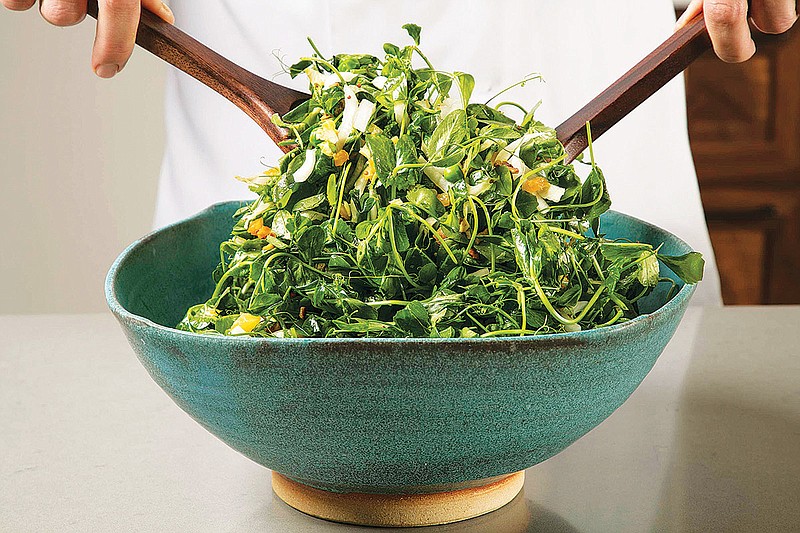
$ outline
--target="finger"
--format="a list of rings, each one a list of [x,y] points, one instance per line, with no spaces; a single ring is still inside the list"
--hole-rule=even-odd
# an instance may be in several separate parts
[[[36,2],[36,0],[2,0],[2,5],[6,8],[10,10],[17,11],[23,11],[28,9],[32,7]]]
[[[102,78],[110,78],[117,74],[125,65],[131,54],[135,41],[140,12],[140,0],[98,0],[97,28],[92,57],[92,64],[94,72]]]
[[[676,22],[675,29],[676,31],[680,29],[684,26],[697,15],[702,12],[703,4],[703,0],[692,0],[684,12],[681,16]]]
[[[790,29],[798,18],[795,0],[762,0],[760,1],[752,2],[750,13],[752,19],[757,28],[764,33],[777,34],[782,33]]]
[[[40,0],[40,13],[45,20],[56,26],[71,26],[80,22],[85,18],[87,6],[86,0]]]
[[[158,16],[165,21],[171,24],[174,24],[175,20],[174,14],[166,4],[160,0],[142,0],[142,7],[150,11]]]
[[[715,53],[725,62],[741,62],[750,58],[755,52],[755,44],[751,36],[748,20],[748,6],[746,0],[705,0],[703,9],[706,25],[712,41]]]

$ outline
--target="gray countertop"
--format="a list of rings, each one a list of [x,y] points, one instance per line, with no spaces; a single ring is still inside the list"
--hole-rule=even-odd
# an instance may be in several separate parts
[[[528,470],[524,491],[506,507],[488,515],[458,524],[414,530],[430,532],[607,531],[797,531],[800,526],[800,307],[691,309],[659,361],[633,396],[605,422],[557,456]],[[378,531],[329,523],[301,514],[282,503],[271,492],[269,471],[249,461],[205,431],[169,400],[142,368],[110,315],[0,316],[0,531],[255,531],[276,533]]]

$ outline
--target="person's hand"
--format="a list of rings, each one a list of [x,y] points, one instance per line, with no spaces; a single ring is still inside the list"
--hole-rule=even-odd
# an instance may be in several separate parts
[[[733,63],[747,61],[755,52],[755,44],[752,38],[748,21],[748,0],[692,0],[682,17],[678,20],[676,29],[680,28],[701,12],[704,12],[705,21],[716,55],[724,61]],[[798,18],[796,0],[752,0],[749,9],[749,17],[757,28],[763,33],[776,34],[782,33],[790,29]]]
[[[131,55],[135,40],[141,9],[146,8],[167,22],[174,23],[174,17],[171,10],[160,0],[98,0],[98,12],[96,33],[92,55],[92,69],[101,78],[111,78],[123,68]],[[45,20],[57,26],[71,26],[83,21],[87,12],[87,0],[39,0],[41,14]],[[7,9],[18,11],[24,11],[36,4],[37,0],[0,0]]]

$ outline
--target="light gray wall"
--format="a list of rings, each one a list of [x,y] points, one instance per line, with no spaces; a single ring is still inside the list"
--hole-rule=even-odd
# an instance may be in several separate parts
[[[106,270],[123,247],[150,230],[158,171],[163,148],[162,106],[165,65],[142,50],[137,50],[125,70],[112,81],[98,80],[91,72],[89,60],[95,21],[88,19],[74,28],[56,28],[43,21],[36,10],[17,14],[0,8],[0,281],[0,313],[36,313],[91,312],[104,310],[103,281]]]

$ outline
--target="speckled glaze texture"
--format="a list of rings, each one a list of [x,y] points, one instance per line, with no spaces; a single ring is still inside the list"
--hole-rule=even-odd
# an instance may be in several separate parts
[[[108,301],[137,355],[152,377],[186,412],[220,439],[256,462],[296,480],[315,487],[344,492],[400,493],[450,490],[525,469],[558,453],[604,420],[626,400],[644,378],[672,336],[689,302],[694,287],[685,286],[667,303],[665,286],[654,292],[642,306],[647,314],[625,324],[590,331],[537,337],[494,339],[262,339],[201,336],[172,329],[188,306],[205,300],[212,289],[210,274],[219,260],[218,244],[228,236],[237,202],[217,204],[189,219],[146,236],[123,252],[109,271],[106,287]],[[601,230],[611,238],[623,237],[659,245],[665,253],[682,254],[691,249],[673,235],[629,216],[611,212],[604,215]]]

